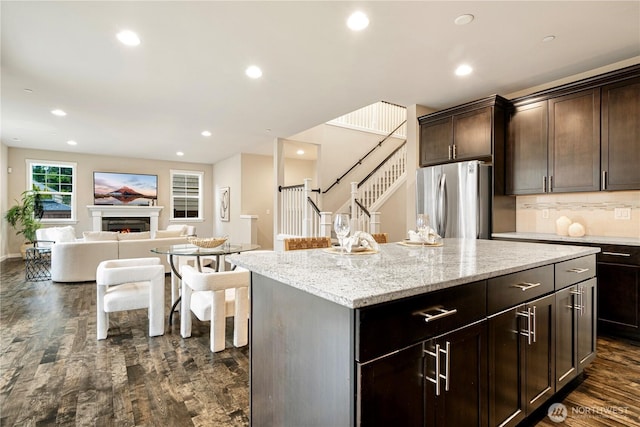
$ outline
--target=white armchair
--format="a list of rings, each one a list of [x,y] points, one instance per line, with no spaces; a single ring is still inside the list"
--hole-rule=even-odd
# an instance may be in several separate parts
[[[148,308],[149,328],[149,336],[158,336],[164,334],[164,267],[161,263],[159,258],[135,258],[131,259],[117,259],[100,262],[96,272],[97,292],[97,340],[106,339],[109,325],[108,313],[112,312]]]
[[[210,348],[212,352],[217,352],[225,349],[225,318],[234,316],[234,346],[240,347],[248,344],[249,289],[250,277],[249,271],[239,268],[234,271],[218,272],[200,272],[195,268],[189,265],[182,265],[181,337],[185,338],[190,337],[192,324],[191,313],[192,311],[200,321],[210,321]]]

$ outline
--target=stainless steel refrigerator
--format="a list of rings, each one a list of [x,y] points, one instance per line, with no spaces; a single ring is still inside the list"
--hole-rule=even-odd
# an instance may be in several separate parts
[[[429,215],[430,225],[441,237],[457,237],[489,239],[491,235],[491,220],[492,176],[491,165],[478,161],[468,161],[421,168],[417,170],[417,192],[416,205],[418,214],[423,213]]]

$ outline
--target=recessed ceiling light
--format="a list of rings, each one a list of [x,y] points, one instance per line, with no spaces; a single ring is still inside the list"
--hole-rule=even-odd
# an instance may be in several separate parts
[[[541,40],[544,42],[550,42],[554,40],[555,40],[556,37],[553,35],[549,35],[545,37]]]
[[[140,43],[140,39],[136,33],[132,31],[128,30],[125,30],[121,31],[116,35],[119,41],[124,44],[128,46],[138,46]]]
[[[356,31],[360,31],[366,28],[369,24],[369,20],[366,14],[360,11],[356,11],[350,15],[347,21],[347,25],[351,30]]]
[[[13,138],[12,139],[12,140],[17,142],[22,140],[18,139],[20,138],[15,137]]]
[[[474,15],[470,14],[464,14],[455,18],[454,23],[457,25],[465,25],[471,23],[474,19]]]
[[[184,154],[184,152],[179,151],[175,153],[177,154],[175,155],[179,156],[183,156]]]
[[[61,117],[66,116],[67,114],[66,112],[60,109],[55,109],[50,112],[54,115]]]
[[[473,70],[470,66],[466,64],[461,64],[463,65],[458,66],[455,71],[455,74],[459,76],[465,76],[471,74]]]
[[[210,131],[206,130],[205,130],[201,132],[201,135],[207,137],[211,136],[213,134]]]
[[[24,90],[23,88],[24,92],[29,93],[33,93],[33,90],[28,88],[24,88]]]
[[[305,153],[304,150],[300,149],[298,150],[297,150],[296,154],[301,155],[303,155]]]
[[[262,70],[258,67],[254,65],[252,65],[247,68],[245,72],[247,76],[253,79],[261,78],[262,74]]]
[[[69,140],[68,139],[67,144],[71,146],[76,146],[77,144],[77,142],[73,140]]]

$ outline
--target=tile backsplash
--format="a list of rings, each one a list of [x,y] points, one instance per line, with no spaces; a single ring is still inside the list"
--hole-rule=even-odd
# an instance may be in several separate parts
[[[611,192],[574,193],[521,196],[516,197],[516,232],[556,233],[556,220],[562,216],[566,216],[574,222],[579,222],[586,228],[586,235],[596,236],[640,238],[640,191],[619,191]],[[629,219],[615,219],[616,208],[624,210],[617,212],[624,214],[625,208],[630,211]]]

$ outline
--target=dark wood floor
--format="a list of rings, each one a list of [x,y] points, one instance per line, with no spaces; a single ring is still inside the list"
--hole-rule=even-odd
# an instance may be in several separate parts
[[[95,283],[73,284],[56,284],[49,281],[24,282],[24,263],[20,260],[8,260],[0,263],[0,426],[72,425],[81,426],[248,426],[248,348],[233,348],[228,326],[227,350],[214,354],[209,351],[208,324],[194,320],[192,339],[181,339],[178,324],[168,327],[164,337],[147,337],[146,311],[115,313],[110,316],[109,339],[102,341],[95,340]],[[543,410],[533,424],[539,426],[640,426],[640,343],[603,337],[598,340],[598,356],[586,373],[584,381],[560,401],[568,407],[568,418],[561,424],[552,423]]]

